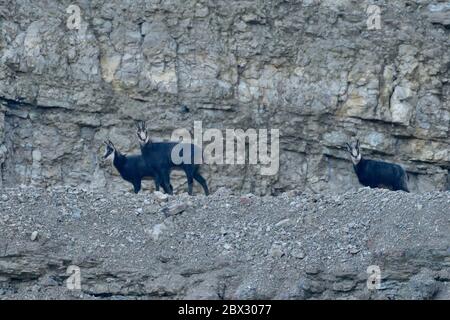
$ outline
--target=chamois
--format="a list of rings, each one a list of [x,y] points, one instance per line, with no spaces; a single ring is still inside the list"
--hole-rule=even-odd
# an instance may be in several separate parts
[[[188,194],[193,195],[193,180],[195,179],[202,187],[206,195],[209,195],[209,190],[205,179],[199,174],[200,165],[194,161],[195,155],[202,155],[202,150],[193,144],[180,144],[176,142],[152,142],[149,138],[146,127],[145,122],[142,121],[137,123],[137,136],[139,140],[141,148],[141,152],[148,166],[152,168],[158,176],[162,186],[166,192],[173,194],[173,189],[170,183],[170,174],[173,169],[182,169],[186,174],[188,186]],[[183,158],[183,150],[190,150],[190,158],[186,163],[183,159],[180,164],[176,164],[172,158],[172,152],[175,146],[180,147],[180,157]]]
[[[110,140],[104,142],[106,147],[105,152],[103,159],[104,160],[111,156],[113,157],[112,161],[114,166],[118,171],[123,179],[129,182],[133,185],[136,195],[141,189],[141,181],[153,177],[155,180],[155,187],[158,192],[160,184],[155,173],[152,168],[147,165],[142,155],[132,155],[128,156],[124,154],[120,153]]]
[[[407,185],[408,176],[405,171],[400,165],[386,162],[366,159],[363,158],[360,151],[360,144],[358,139],[357,142],[350,144],[346,143],[346,151],[350,153],[350,154],[354,169],[359,181],[362,185],[371,187],[372,188],[386,188],[394,191],[401,190],[406,192],[410,192]]]

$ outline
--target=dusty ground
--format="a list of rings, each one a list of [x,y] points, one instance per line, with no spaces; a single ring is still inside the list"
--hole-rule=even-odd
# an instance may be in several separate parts
[[[256,298],[322,299],[326,298],[353,299],[450,299],[450,192],[411,194],[363,188],[356,192],[337,195],[301,194],[293,192],[276,197],[236,196],[222,188],[209,197],[201,196],[190,197],[185,194],[168,197],[146,192],[135,195],[131,193],[106,194],[67,188],[47,190],[31,188],[3,189],[0,196],[0,299],[153,299],[211,298],[215,299]],[[68,265],[79,266],[81,274],[81,290],[69,290],[66,286]],[[378,290],[367,290],[367,267],[371,265],[379,265],[381,272],[381,284]]]

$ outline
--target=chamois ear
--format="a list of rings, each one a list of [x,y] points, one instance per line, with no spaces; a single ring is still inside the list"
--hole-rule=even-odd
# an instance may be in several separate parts
[[[356,147],[358,150],[360,146],[360,142],[359,139],[358,140],[357,138]]]

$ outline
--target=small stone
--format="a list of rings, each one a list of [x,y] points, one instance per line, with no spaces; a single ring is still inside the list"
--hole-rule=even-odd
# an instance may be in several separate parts
[[[228,231],[222,226],[220,229],[220,233],[223,237],[224,236],[228,234]]]
[[[282,220],[275,224],[276,228],[277,227],[288,224],[290,221],[290,219],[288,218],[283,220]]]
[[[71,216],[76,219],[80,219],[81,217],[81,210],[77,208],[73,208],[75,209],[72,209]]]
[[[170,261],[172,258],[169,256],[162,254],[158,256],[158,260],[162,262],[162,263],[166,263]]]
[[[244,196],[240,197],[240,201],[239,199],[241,205],[248,205],[252,202],[251,201],[250,197],[246,196]]]
[[[57,286],[59,285],[57,281],[52,277],[48,275],[45,275],[40,279],[39,284],[42,286]]]
[[[36,293],[36,292],[40,292],[41,291],[41,287],[38,285],[33,285],[30,289],[30,291]]]
[[[352,254],[356,254],[361,251],[360,250],[360,249],[357,248],[352,246],[352,247],[349,248],[349,252]]]
[[[146,214],[153,214],[157,213],[160,208],[159,206],[155,207],[156,206],[148,206],[142,211]]]
[[[440,270],[437,274],[437,279],[440,281],[448,281],[446,282],[450,281],[450,270]]]
[[[284,254],[283,249],[282,251],[282,246],[278,244],[273,244],[269,251],[269,253],[272,257],[277,258],[281,258]]]
[[[154,197],[155,196],[157,201],[161,202],[165,202],[168,201],[169,196],[166,194],[159,191],[155,191],[154,193]]]
[[[209,12],[209,11],[208,7],[198,7],[195,11],[195,16],[198,17],[202,18],[208,16]]]
[[[5,194],[4,193],[1,197],[1,199],[4,203],[5,202],[9,200],[9,197]]]
[[[356,285],[356,284],[354,281],[350,280],[346,280],[339,282],[335,282],[333,285],[333,291],[342,292],[348,292],[352,290]]]
[[[32,153],[32,157],[33,161],[37,162],[41,161],[42,157],[40,150],[33,150]]]
[[[229,244],[227,242],[225,245],[224,243],[224,248],[227,250],[229,250],[233,247]]]
[[[156,224],[153,228],[149,230],[150,229],[145,230],[146,233],[150,235],[151,238],[155,241],[157,241],[163,232],[163,231],[167,229],[167,226],[163,223],[159,224]]]
[[[298,259],[304,259],[305,257],[305,253],[300,249],[294,249],[291,254],[292,254],[292,256]]]
[[[169,206],[162,209],[162,211],[166,217],[177,215],[183,213],[188,207],[188,205],[184,203],[176,203],[174,204]]]
[[[31,238],[30,236],[31,241],[35,241],[36,240],[38,235],[38,231],[33,231],[31,234]]]
[[[231,190],[230,190],[227,188],[223,187],[219,187],[215,192],[214,195],[217,196],[223,197],[228,196],[232,194]]]
[[[306,274],[311,275],[315,275],[320,273],[321,271],[318,267],[314,266],[308,266],[305,270]]]
[[[332,198],[335,203],[340,203],[341,201],[341,197],[339,196],[333,196]]]

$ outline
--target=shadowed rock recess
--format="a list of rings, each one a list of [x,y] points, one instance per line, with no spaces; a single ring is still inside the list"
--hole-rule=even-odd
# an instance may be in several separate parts
[[[229,190],[221,188],[209,197],[202,196],[190,197],[186,194],[166,197],[159,193],[119,194],[88,192],[64,187],[45,191],[29,187],[18,189],[6,189],[0,199],[0,298],[141,299],[323,299],[327,298],[352,299],[450,299],[450,192],[425,193],[418,195],[365,188],[339,195],[321,195],[292,191],[276,196],[232,195]],[[81,290],[70,290],[66,288],[67,269],[71,264],[80,267]],[[369,291],[367,267],[379,266],[381,281],[379,289]]]
[[[261,176],[258,166],[244,165],[237,166],[215,165],[204,170],[212,191],[222,186],[244,193],[277,194],[294,188],[339,191],[355,190],[359,185],[341,145],[351,138],[360,137],[365,156],[401,163],[409,171],[412,192],[449,190],[450,61],[450,2],[421,0],[401,1],[319,0],[289,1],[174,0],[126,1],[111,0],[73,1],[35,1],[1,0],[0,5],[0,141],[1,185],[12,186],[23,184],[36,186],[71,185],[123,190],[127,187],[112,168],[99,162],[101,140],[109,137],[123,152],[139,152],[133,122],[138,119],[147,119],[153,139],[169,139],[174,128],[192,128],[194,120],[202,120],[205,128],[269,128],[281,129],[280,171],[274,176]],[[381,30],[368,30],[366,9],[372,3],[381,7]],[[81,8],[80,30],[68,28],[67,21],[71,15],[65,9],[75,3]],[[175,175],[174,186],[178,191],[184,188],[185,179]]]

